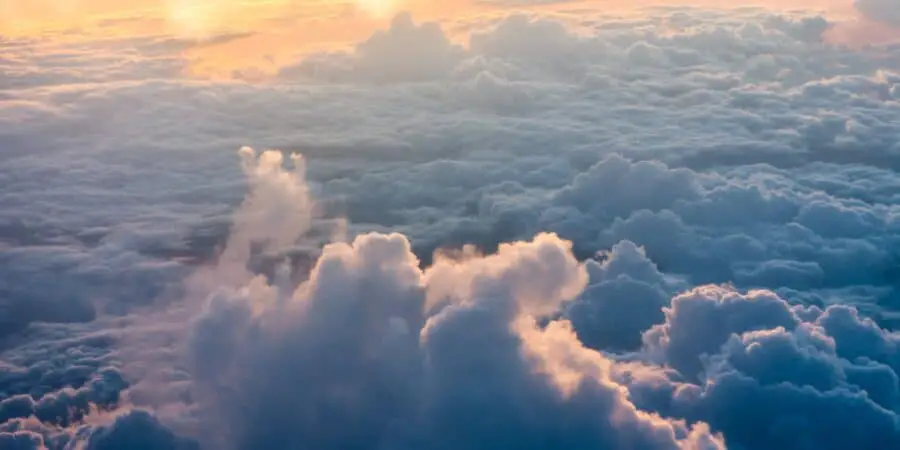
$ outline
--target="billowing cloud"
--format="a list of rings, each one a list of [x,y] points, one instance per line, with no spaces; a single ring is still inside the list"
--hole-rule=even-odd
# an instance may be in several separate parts
[[[697,382],[665,387],[661,391],[671,393],[671,400],[655,404],[670,414],[708,420],[713,428],[723,432],[729,443],[751,448],[793,448],[809,445],[819,448],[844,448],[855,445],[870,449],[896,445],[900,436],[897,412],[897,368],[894,349],[896,334],[879,329],[871,320],[860,317],[855,309],[841,305],[825,308],[792,306],[771,292],[755,291],[744,293],[721,287],[702,287],[673,298],[671,307],[666,309],[666,323],[654,327],[645,334],[645,350],[651,358],[658,358]],[[638,389],[656,390],[660,387],[646,384]],[[846,411],[853,411],[854,420],[846,420]],[[646,406],[656,401],[649,394]]]
[[[667,279],[647,256],[644,249],[625,239],[604,256],[602,263],[590,259],[586,264],[590,277],[590,285],[577,300],[567,307],[565,315],[573,324],[580,340],[589,347],[611,351],[632,351],[640,348],[642,332],[664,320],[663,307],[669,304],[670,295],[679,285],[678,280]]]
[[[326,245],[308,280],[294,287],[257,278],[241,290],[214,292],[193,328],[189,349],[193,356],[202,412],[210,428],[208,445],[219,448],[304,447],[312,443],[323,448],[477,448],[544,445],[550,441],[565,446],[608,446],[623,442],[634,448],[707,448],[719,441],[701,424],[694,429],[637,410],[608,375],[609,360],[581,345],[565,321],[541,329],[535,321],[558,311],[562,303],[573,299],[588,282],[588,270],[573,257],[568,243],[551,234],[539,235],[533,241],[503,244],[495,255],[442,257],[424,271],[403,235],[367,234],[348,242]]]

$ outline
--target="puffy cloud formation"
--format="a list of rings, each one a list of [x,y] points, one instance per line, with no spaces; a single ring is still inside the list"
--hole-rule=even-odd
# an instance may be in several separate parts
[[[296,65],[283,68],[280,75],[287,78],[306,77],[334,82],[345,82],[350,81],[361,82],[386,83],[428,81],[446,77],[464,55],[462,48],[450,42],[441,29],[436,23],[415,24],[410,13],[401,13],[394,18],[387,30],[377,32],[367,40],[357,45],[353,55],[339,54],[329,54],[308,58]]]
[[[196,450],[200,447],[193,441],[180,438],[164,427],[159,422],[153,415],[145,411],[138,410],[119,416],[109,425],[100,427],[93,431],[86,444],[86,448],[90,450],[113,450],[125,448],[133,449],[160,450],[164,449],[179,450]]]
[[[793,306],[769,291],[737,292],[727,287],[700,287],[673,298],[671,307],[666,309],[666,322],[650,329],[644,336],[646,354],[677,370],[693,382],[662,387],[635,378],[646,396],[646,408],[652,404],[669,414],[708,420],[713,428],[724,433],[728,441],[746,448],[846,448],[853,445],[862,448],[887,448],[897,445],[899,439],[896,343],[897,335],[881,329],[870,320],[860,317],[855,309],[842,305],[830,306],[824,310],[814,307]],[[647,391],[671,393],[671,401],[661,402]],[[848,412],[855,417],[851,420],[846,419]]]
[[[897,275],[900,268],[900,146],[900,55],[895,47],[844,48],[821,39],[832,23],[816,15],[790,16],[749,9],[734,11],[670,8],[627,20],[594,14],[463,19],[452,27],[471,31],[462,45],[449,37],[450,26],[416,22],[406,14],[348,52],[315,54],[287,68],[271,83],[185,80],[173,69],[183,62],[157,37],[85,45],[2,40],[0,108],[0,439],[0,448],[96,449],[405,448],[569,447],[707,449],[894,448],[898,441]],[[241,150],[238,169],[231,150],[248,142],[288,152]],[[285,157],[300,148],[304,158]]]
[[[842,448],[859,444],[866,448],[900,444],[897,337],[847,305],[819,306],[793,305],[773,291],[744,291],[712,285],[685,290],[688,278],[663,274],[641,246],[626,240],[587,263],[576,259],[571,243],[553,234],[538,234],[533,239],[501,244],[493,254],[480,255],[471,248],[438,254],[424,267],[404,235],[372,233],[325,245],[307,275],[296,279],[290,258],[271,276],[252,274],[253,253],[293,247],[308,238],[316,209],[308,194],[301,157],[294,157],[295,171],[285,170],[282,152],[268,151],[258,155],[246,147],[240,151],[250,191],[235,215],[230,237],[215,265],[196,273],[197,289],[213,288],[185,332],[189,396],[177,400],[192,418],[182,437],[143,409],[126,410],[104,420],[104,410],[120,408],[120,395],[130,388],[115,368],[104,369],[80,387],[12,395],[0,402],[3,442],[26,448],[123,448],[169,449],[282,447],[370,448],[538,446],[714,449],[719,448]],[[665,186],[690,186],[691,171],[680,168]],[[840,427],[849,408],[861,422],[852,433]],[[669,168],[644,162],[638,172],[664,174]],[[62,353],[42,342],[35,345],[35,352]],[[568,187],[558,197],[576,201]],[[174,381],[157,389],[184,389]],[[81,340],[102,340],[102,333]],[[129,400],[142,402],[136,390]],[[629,200],[640,202],[640,191]]]
[[[586,266],[590,276],[590,286],[566,309],[565,316],[572,321],[581,341],[589,347],[613,351],[633,351],[640,347],[642,333],[653,325],[663,322],[663,307],[667,305],[671,294],[679,284],[676,280],[667,279],[647,257],[643,248],[636,246],[633,242],[625,240],[616,245],[605,257],[602,263],[592,260],[587,261]]]
[[[640,246],[625,240],[595,260],[579,263],[569,243],[550,233],[501,246],[487,257],[468,250],[440,254],[424,269],[406,237],[398,234],[363,234],[349,242],[326,245],[307,279],[295,285],[282,278],[253,277],[245,286],[212,292],[191,330],[189,344],[200,415],[212,448],[254,448],[258,446],[343,448],[555,446],[666,448],[841,448],[856,445],[871,449],[900,444],[897,337],[845,305],[821,307],[790,303],[775,292],[710,285],[685,290],[686,278],[662,274]],[[678,193],[677,184],[690,185],[690,171],[678,170],[666,192]],[[847,430],[846,410],[853,410],[861,426]],[[666,173],[667,167],[639,164],[642,173]],[[263,214],[271,226],[284,219]],[[260,159],[280,158],[280,154],[265,152]],[[639,202],[641,192],[626,201]],[[277,208],[278,200],[261,205]]]
[[[198,444],[192,440],[178,437],[165,427],[149,412],[141,410],[133,410],[115,417],[110,424],[97,426],[84,425],[66,428],[54,428],[33,418],[12,420],[5,423],[0,428],[0,448],[14,450],[77,449],[98,450],[116,450],[126,448],[146,450],[199,450]]]
[[[213,292],[192,330],[189,347],[202,406],[200,414],[209,429],[210,447],[242,449],[264,447],[291,448],[469,448],[570,446],[650,448],[718,448],[722,442],[701,423],[692,428],[679,421],[666,420],[636,409],[620,386],[610,379],[610,360],[580,344],[567,320],[539,327],[536,320],[550,316],[582,291],[588,280],[588,269],[574,258],[568,243],[551,234],[538,235],[533,241],[504,244],[490,256],[467,254],[441,257],[424,271],[403,235],[366,234],[349,243],[327,244],[307,280],[295,287],[257,277],[240,289]],[[262,160],[281,154],[265,152]]]

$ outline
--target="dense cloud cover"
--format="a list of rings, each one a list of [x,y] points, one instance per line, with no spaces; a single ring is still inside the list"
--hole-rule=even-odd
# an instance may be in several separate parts
[[[307,56],[266,83],[184,80],[173,44],[159,37],[86,44],[0,40],[0,449],[404,449],[408,448],[883,449],[900,447],[900,334],[895,332],[900,298],[900,47],[848,48],[822,38],[833,23],[817,15],[790,16],[749,9],[727,11],[671,8],[628,19],[582,11],[576,16],[512,16],[455,24],[471,32],[466,42],[454,42],[439,24],[417,22],[406,13],[351,50]],[[857,1],[857,10],[890,24],[890,2]],[[286,150],[256,152],[242,144]]]

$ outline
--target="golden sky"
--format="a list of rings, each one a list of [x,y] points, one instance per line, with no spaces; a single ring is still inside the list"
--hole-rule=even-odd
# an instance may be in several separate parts
[[[156,30],[195,36],[219,32],[224,29],[243,29],[269,25],[274,21],[339,21],[351,29],[353,23],[346,23],[346,18],[365,17],[373,20],[388,17],[397,9],[412,10],[419,13],[459,11],[459,6],[470,2],[463,0],[453,0],[446,2],[419,0],[3,0],[0,4],[0,32],[7,34],[31,34],[64,31],[83,33],[128,33],[136,21],[154,22]]]
[[[460,12],[479,9],[476,5],[484,3],[473,0],[3,0],[0,4],[0,33],[33,33],[39,30],[88,29],[105,20],[129,18],[162,19],[166,28],[187,33],[201,33],[225,26],[247,26],[269,18],[300,17],[326,19],[335,19],[336,14],[355,14],[373,16],[388,16],[393,12],[401,9],[423,14]],[[618,8],[656,4],[678,4],[728,6],[760,5],[783,8],[834,8],[849,7],[852,0],[758,0],[738,2],[731,0],[597,0],[592,3],[605,8]]]
[[[186,50],[185,56],[192,61],[194,71],[199,73],[220,72],[227,73],[249,67],[267,69],[297,59],[298,54],[346,45],[363,39],[383,26],[399,10],[412,12],[417,20],[439,20],[479,11],[469,0],[436,1],[432,0],[0,0],[0,35],[19,37],[38,37],[59,41],[88,40],[123,37],[164,36],[208,42]]]
[[[62,40],[86,40],[115,37],[164,36],[208,42],[185,50],[184,56],[190,61],[194,75],[227,74],[248,69],[271,71],[309,51],[340,47],[360,40],[382,27],[398,11],[411,11],[416,20],[436,20],[450,22],[487,13],[492,10],[477,0],[0,0],[0,35],[40,37]],[[638,0],[592,0],[545,7],[555,8],[592,6],[609,10],[656,4],[685,4],[724,7],[759,5],[782,9],[812,8],[835,11],[849,10],[850,0],[759,0],[738,4],[733,0]]]

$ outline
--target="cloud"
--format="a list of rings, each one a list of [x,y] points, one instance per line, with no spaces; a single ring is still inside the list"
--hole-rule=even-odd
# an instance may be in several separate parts
[[[107,425],[93,426],[85,425],[74,428],[53,428],[32,419],[18,419],[6,422],[0,428],[0,448],[15,450],[32,450],[82,448],[93,450],[107,450],[123,448],[131,448],[151,450],[196,450],[200,447],[193,441],[179,437],[163,426],[149,411],[133,410],[118,415]]]
[[[845,448],[848,444],[874,448],[896,442],[900,436],[897,419],[896,361],[892,347],[897,335],[879,328],[870,320],[859,317],[855,309],[844,305],[830,306],[824,310],[791,305],[773,293],[761,291],[742,293],[726,288],[709,286],[698,288],[674,298],[666,313],[666,322],[645,333],[645,350],[650,358],[660,358],[686,376],[700,376],[697,384],[682,384],[676,388],[663,387],[661,392],[671,392],[670,401],[636,402],[646,408],[654,403],[668,414],[707,420],[713,428],[723,432],[729,444],[753,448],[792,448],[809,444],[818,448]],[[850,433],[831,431],[834,426],[852,427],[857,417],[861,426]],[[869,349],[882,348],[877,354],[867,351],[867,357],[852,352],[861,345]],[[659,390],[660,386],[638,381],[639,389]],[[853,411],[854,420],[847,419],[845,411]]]
[[[226,288],[212,294],[194,325],[189,346],[202,420],[210,430],[228,429],[234,433],[207,445],[246,448],[262,445],[293,447],[314,441],[323,446],[442,446],[477,448],[487,445],[518,445],[550,439],[568,445],[612,445],[625,441],[641,448],[713,448],[726,444],[748,448],[796,447],[843,448],[851,442],[878,443],[898,440],[896,413],[898,407],[896,337],[848,306],[819,307],[790,304],[773,291],[743,291],[713,285],[694,288],[668,299],[669,293],[683,290],[685,279],[664,275],[635,243],[622,242],[598,262],[578,263],[569,244],[550,234],[500,246],[495,254],[483,256],[466,251],[440,255],[424,270],[404,235],[368,234],[326,246],[306,281],[295,284],[255,277],[243,288]],[[833,434],[816,426],[797,424],[795,417],[813,417],[813,423],[846,423],[845,409],[851,408],[861,420],[860,434]],[[669,170],[659,164],[639,171],[659,176]],[[631,351],[612,359],[594,349]],[[604,428],[595,418],[616,417],[613,428]],[[631,317],[621,322],[596,320],[619,314]],[[335,416],[323,424],[321,411],[335,411]],[[528,417],[547,417],[533,424]],[[279,179],[280,170],[267,175]]]
[[[405,14],[349,52],[314,55],[299,61],[269,83],[183,79],[174,68],[183,62],[163,40],[82,44],[77,48],[30,42],[5,45],[0,69],[11,81],[0,94],[0,318],[0,444],[55,449],[75,444],[113,449],[144,441],[150,448],[436,447],[573,446],[652,448],[870,448],[897,443],[896,323],[900,180],[897,175],[898,60],[895,47],[845,48],[822,40],[832,23],[814,14],[787,16],[764,11],[669,8],[635,21],[581,12],[577,26],[547,15],[420,24]],[[231,151],[248,143],[287,152],[243,152],[238,166]],[[473,30],[463,45],[448,36],[459,28]]]
[[[668,299],[668,292],[681,290],[686,280],[662,274],[641,248],[623,241],[598,262],[578,263],[569,244],[551,233],[500,246],[495,254],[484,256],[468,251],[440,255],[424,270],[404,235],[368,234],[326,246],[306,281],[293,285],[257,277],[238,290],[226,289],[213,293],[193,327],[190,349],[206,427],[234,432],[208,445],[247,448],[262,445],[297,447],[313,441],[322,446],[445,446],[469,448],[519,445],[551,439],[564,445],[611,446],[624,441],[641,448],[796,447],[843,448],[855,441],[870,447],[899,440],[896,337],[846,305],[824,307],[792,305],[773,291],[744,291],[713,285],[696,287]],[[840,412],[850,408],[860,420],[859,433],[829,432],[849,420]],[[638,172],[662,178],[668,168],[650,165]],[[631,351],[612,358],[596,349]],[[618,314],[631,317],[621,323],[601,320]],[[323,423],[322,412],[335,411],[335,416]],[[598,417],[616,417],[610,422],[597,422]],[[811,424],[831,424],[827,430]]]
[[[692,430],[683,424],[639,412],[605,373],[609,361],[582,346],[564,321],[543,330],[534,321],[552,314],[581,291],[588,281],[587,269],[573,257],[568,243],[551,234],[539,235],[531,241],[503,244],[495,255],[442,257],[423,272],[404,235],[366,234],[350,242],[327,244],[307,280],[295,287],[256,278],[243,288],[214,292],[192,328],[189,346],[203,415],[210,428],[208,445],[222,448],[301,447],[313,442],[324,448],[419,447],[478,448],[532,445],[552,439],[563,445],[603,446],[625,441],[638,448],[686,448],[719,442],[701,424]],[[280,153],[265,152],[259,157],[264,160]]]
[[[619,243],[606,255],[602,264],[592,259],[586,263],[590,278],[590,285],[575,302],[566,308],[565,315],[573,324],[580,340],[588,347],[610,351],[633,351],[641,347],[641,334],[653,325],[663,322],[664,316],[662,308],[669,303],[670,296],[668,292],[678,285],[677,280],[668,280],[647,257],[643,249],[626,240]]]
[[[45,448],[43,441],[40,435],[25,431],[24,432],[6,433],[0,433],[0,445],[11,450],[29,450]]]
[[[889,25],[900,27],[900,5],[894,0],[855,0],[853,3],[854,7],[866,17],[878,22],[882,22]]]
[[[118,417],[108,426],[100,427],[93,431],[85,447],[90,450],[110,450],[124,448],[129,448],[153,450],[194,450],[200,447],[195,443],[178,437],[161,425],[153,415],[145,411],[137,410]]]
[[[463,53],[463,49],[450,42],[437,23],[415,24],[410,13],[402,13],[395,16],[387,30],[377,32],[365,41],[358,44],[352,54],[322,54],[305,59],[299,64],[281,69],[280,76],[287,79],[306,78],[336,82],[347,81],[382,83],[429,81],[445,77],[459,61]]]

